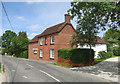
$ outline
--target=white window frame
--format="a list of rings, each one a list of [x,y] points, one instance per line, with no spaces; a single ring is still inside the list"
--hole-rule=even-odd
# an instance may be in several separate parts
[[[53,59],[54,59],[54,53],[55,55],[54,49],[50,49],[50,58]]]
[[[53,43],[54,45],[54,36],[49,37],[52,39],[50,40],[52,45]]]
[[[40,49],[40,56],[42,59],[43,55],[43,49]]]
[[[34,50],[34,54],[37,54],[37,50]]]
[[[41,38],[40,41],[40,45],[43,45],[43,38]]]

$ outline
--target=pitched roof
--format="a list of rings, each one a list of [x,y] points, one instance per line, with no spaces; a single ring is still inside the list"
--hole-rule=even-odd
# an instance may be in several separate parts
[[[65,26],[67,24],[69,24],[64,22],[59,24],[58,24],[46,29],[43,33],[38,36],[39,37],[40,37],[51,34],[57,33],[61,31]]]
[[[106,44],[106,42],[98,36],[94,36],[95,40],[96,39],[95,42],[97,44]],[[84,37],[81,41],[80,39],[80,42],[88,42],[88,39],[84,39]],[[97,41],[96,42],[96,40],[97,40]],[[95,37],[96,37],[96,38],[95,38]]]
[[[104,44],[105,44],[107,43],[98,36],[97,37],[97,43]]]
[[[40,35],[36,35],[29,43],[33,43],[38,42],[38,36]]]
[[[69,24],[64,22],[59,24],[58,24],[46,29],[43,33],[40,34],[35,36],[29,43],[33,43],[38,42],[38,38],[43,36],[51,34],[60,32],[65,26],[67,24]]]

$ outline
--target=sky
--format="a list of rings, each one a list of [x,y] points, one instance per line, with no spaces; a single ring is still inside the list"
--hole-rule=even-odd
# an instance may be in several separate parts
[[[11,27],[9,23],[5,14],[4,10],[2,8],[2,26],[0,30],[0,35],[1,35],[7,30],[11,30],[17,33],[21,31],[23,31],[27,32],[27,35],[29,39],[31,39],[36,35],[42,33],[45,29],[57,24],[62,23],[60,22],[64,22],[64,14],[66,14],[68,9],[70,9],[71,5],[70,2],[4,2],[4,5],[10,20],[12,25],[13,25],[13,30]],[[72,25],[73,25],[75,29],[76,27],[75,19],[73,20],[71,20]],[[102,37],[104,32],[101,32],[101,33],[97,35],[101,37]]]

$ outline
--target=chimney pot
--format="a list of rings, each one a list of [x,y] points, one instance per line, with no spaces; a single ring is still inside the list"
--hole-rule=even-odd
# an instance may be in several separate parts
[[[65,14],[65,23],[70,23],[70,15],[68,11],[68,14]]]

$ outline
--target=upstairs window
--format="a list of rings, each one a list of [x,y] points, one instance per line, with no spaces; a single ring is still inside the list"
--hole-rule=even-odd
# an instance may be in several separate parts
[[[47,45],[47,38],[45,36],[45,45]]]
[[[54,36],[51,36],[51,44],[54,44]]]
[[[43,38],[41,38],[40,41],[40,45],[43,45]]]

